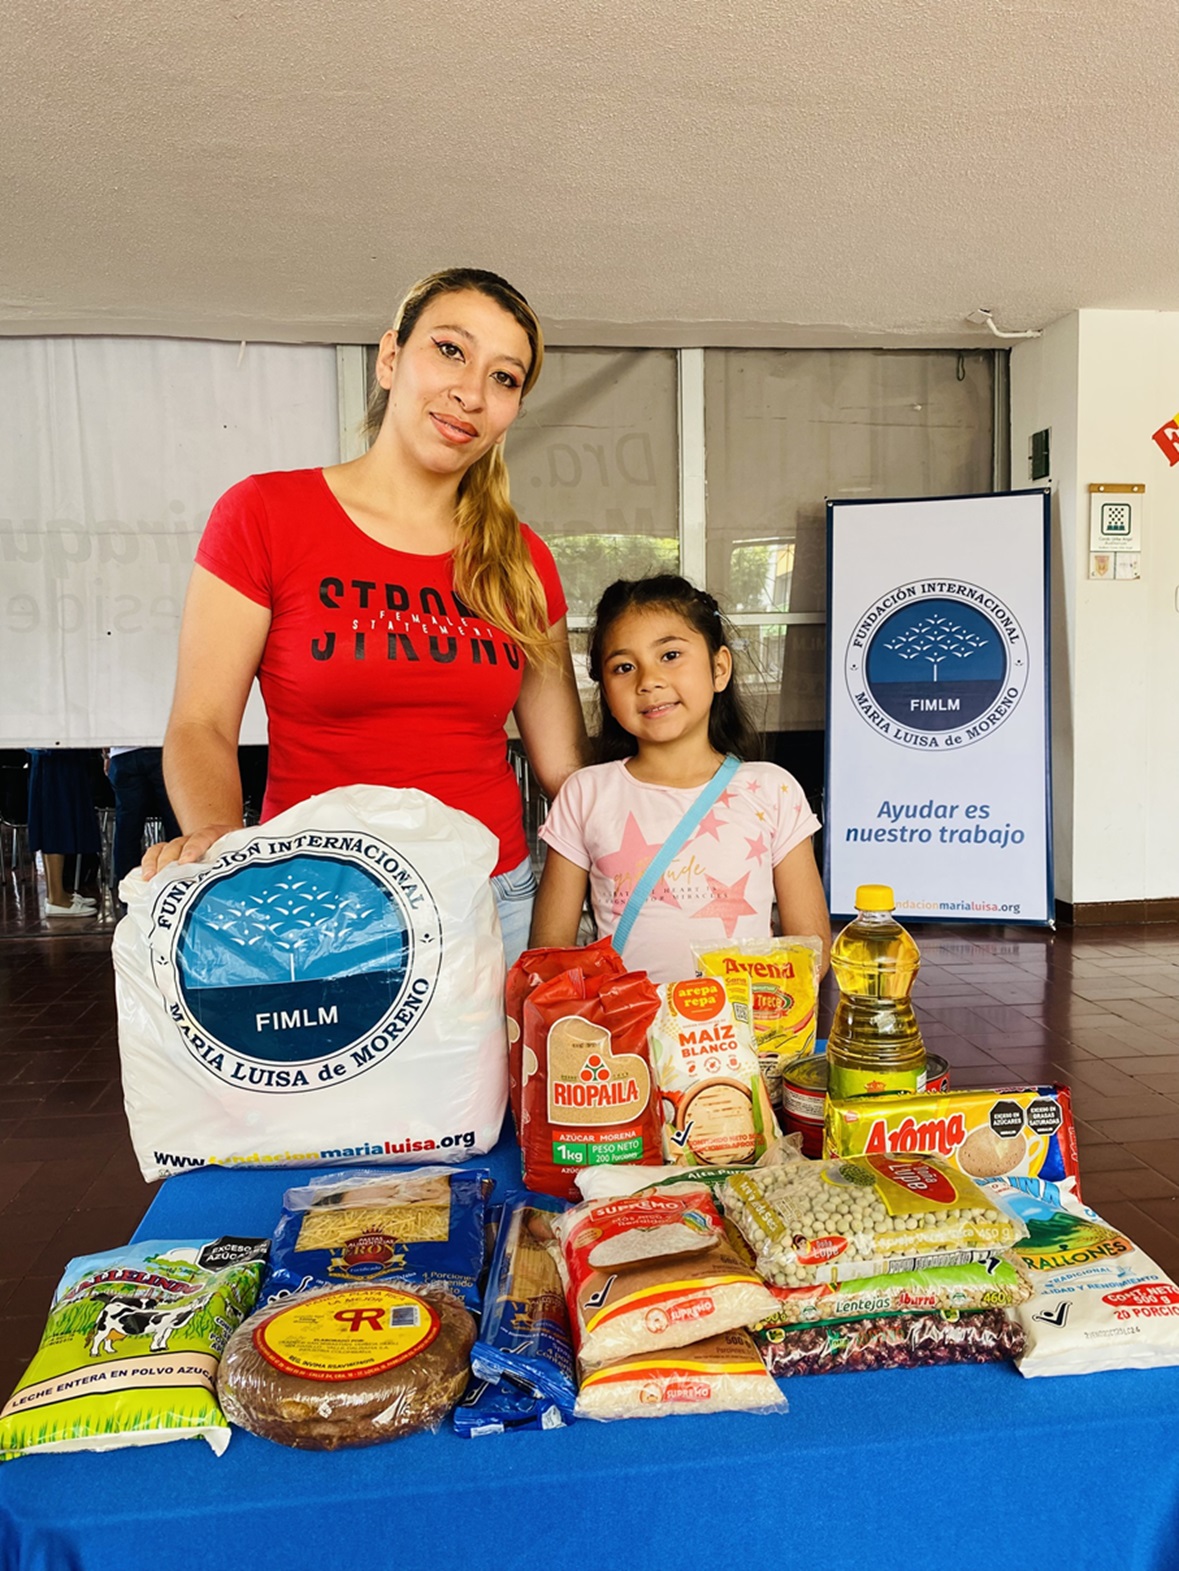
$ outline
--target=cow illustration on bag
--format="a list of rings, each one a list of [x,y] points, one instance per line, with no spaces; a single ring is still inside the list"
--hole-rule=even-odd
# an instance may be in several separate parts
[[[208,1294],[182,1303],[161,1303],[148,1297],[136,1295],[122,1298],[111,1298],[103,1301],[89,1350],[93,1358],[101,1353],[112,1354],[116,1351],[115,1343],[129,1337],[151,1336],[150,1351],[156,1352],[166,1351],[171,1336],[188,1322],[209,1300]]]

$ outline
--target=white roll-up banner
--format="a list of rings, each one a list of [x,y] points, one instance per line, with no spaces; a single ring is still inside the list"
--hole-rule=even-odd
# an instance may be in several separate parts
[[[1039,488],[995,495],[828,503],[829,622],[825,878],[833,915],[851,914],[857,885],[874,882],[893,886],[899,920],[1051,924],[1053,917],[1048,659],[1049,495]]]

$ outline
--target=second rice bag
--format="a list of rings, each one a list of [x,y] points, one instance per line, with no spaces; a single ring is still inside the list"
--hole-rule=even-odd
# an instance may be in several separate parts
[[[648,1033],[663,1111],[663,1148],[666,1161],[691,1167],[748,1165],[759,1160],[779,1133],[753,1041],[747,979],[737,977],[732,986],[715,978],[703,977],[659,986],[659,1011]]]
[[[662,1161],[658,1103],[650,1062],[647,1033],[658,1007],[658,994],[645,973],[588,976],[571,970],[539,985],[527,998],[524,1008],[525,1059],[536,1064],[523,1082],[521,1137],[525,1184],[531,1190],[568,1199],[575,1198],[575,1175],[579,1168],[619,1162],[650,1164]]]
[[[724,946],[693,946],[698,973],[728,981],[742,976],[752,987],[752,1013],[755,1041],[770,1098],[776,1109],[781,1103],[781,1064],[814,1051],[816,1039],[819,975],[822,953],[821,939],[813,936],[785,936],[771,939],[734,941]]]
[[[785,1413],[788,1405],[768,1371],[749,1332],[740,1329],[713,1336],[676,1350],[637,1355],[585,1373],[577,1400],[577,1417],[603,1420],[655,1417],[714,1412]]]
[[[390,1281],[442,1288],[452,1291],[475,1313],[480,1308],[479,1278],[484,1264],[486,1203],[492,1184],[488,1169],[432,1166],[409,1170],[355,1168],[316,1175],[307,1185],[286,1191],[272,1246],[271,1261],[261,1303],[317,1287]]]
[[[720,1190],[724,1210],[749,1243],[762,1276],[780,1286],[801,1288],[890,1272],[905,1272],[972,1258],[984,1259],[1013,1244],[1026,1230],[983,1193],[970,1178],[935,1157],[874,1155],[821,1162],[797,1162],[737,1172]]]
[[[671,1188],[601,1203],[584,1202],[555,1219],[553,1229],[560,1247],[560,1264],[579,1359],[586,1369],[640,1354],[679,1347],[712,1335],[753,1324],[775,1310],[773,1295],[755,1272],[742,1262],[726,1237],[724,1225],[708,1188],[680,1183]]]

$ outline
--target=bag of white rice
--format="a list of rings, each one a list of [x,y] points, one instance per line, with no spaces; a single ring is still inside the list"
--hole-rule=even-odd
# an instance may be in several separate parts
[[[712,1335],[753,1324],[775,1310],[775,1298],[753,1270],[741,1262],[726,1238],[724,1224],[706,1187],[678,1184],[669,1190],[643,1193],[599,1204],[584,1202],[552,1220],[560,1249],[559,1261],[579,1360],[585,1369],[645,1353],[680,1347]]]
[[[205,862],[167,868],[148,883],[133,874],[120,887],[129,910],[113,938],[124,1090],[135,1153],[148,1180],[208,1164],[286,1166],[457,1161],[488,1151],[499,1135],[507,1093],[503,950],[490,879],[498,844],[483,824],[419,791],[357,785],[321,794],[254,828],[233,832],[216,843]]]
[[[788,1404],[767,1369],[748,1331],[733,1330],[672,1351],[639,1355],[584,1373],[574,1413],[580,1418],[607,1420],[729,1411],[764,1413],[786,1412]]]
[[[1114,1369],[1140,1369],[1179,1365],[1179,1287],[1134,1243],[1079,1200],[1064,1186],[1033,1178],[993,1178],[979,1181],[986,1193],[1026,1225],[1028,1235],[1013,1246],[1032,1280],[1032,1296],[1016,1310],[1026,1336],[1026,1348],[1017,1365],[1024,1376],[1081,1374]]]

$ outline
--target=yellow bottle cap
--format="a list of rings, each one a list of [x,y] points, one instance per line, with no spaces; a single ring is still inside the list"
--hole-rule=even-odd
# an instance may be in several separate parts
[[[875,884],[866,884],[857,887],[855,898],[855,905],[858,910],[868,912],[882,912],[891,911],[895,904],[894,892],[890,886]]]

